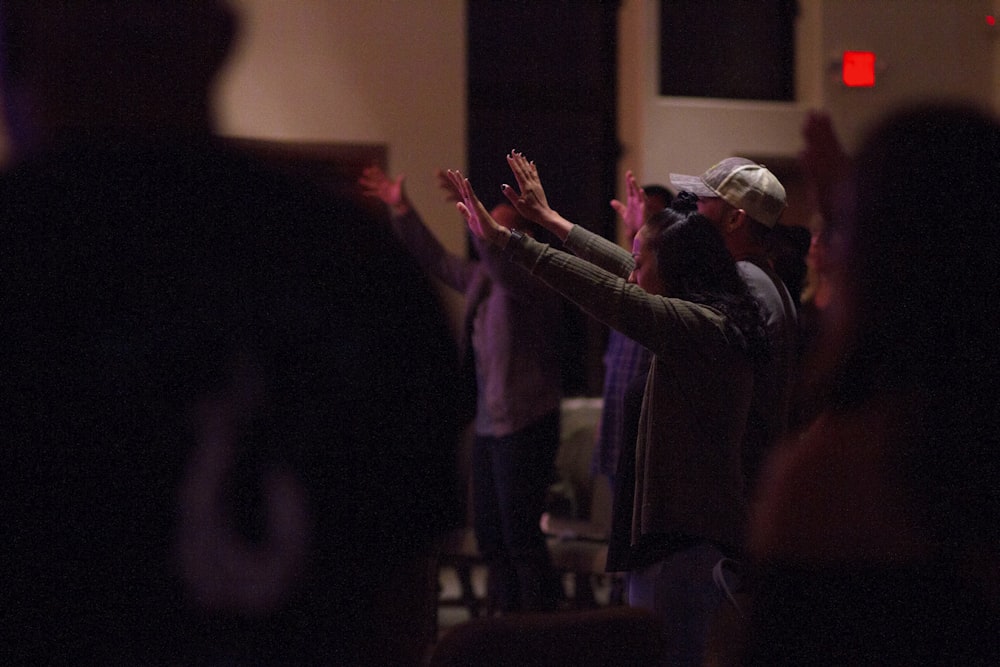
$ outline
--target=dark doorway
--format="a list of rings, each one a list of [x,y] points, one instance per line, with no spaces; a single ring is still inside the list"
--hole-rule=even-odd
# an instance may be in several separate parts
[[[513,181],[504,157],[512,149],[520,150],[538,166],[550,203],[565,217],[609,238],[615,238],[615,217],[608,203],[615,195],[616,168],[619,151],[616,129],[616,69],[618,0],[468,0],[468,171],[487,207],[501,201],[500,184]],[[565,395],[600,395],[603,372],[601,361],[607,330],[566,303],[563,348],[563,374]]]

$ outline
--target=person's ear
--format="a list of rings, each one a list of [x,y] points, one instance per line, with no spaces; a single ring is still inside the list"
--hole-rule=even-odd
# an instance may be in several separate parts
[[[748,217],[744,209],[731,208],[727,213],[724,220],[724,227],[727,234],[733,233],[746,225],[748,220]]]

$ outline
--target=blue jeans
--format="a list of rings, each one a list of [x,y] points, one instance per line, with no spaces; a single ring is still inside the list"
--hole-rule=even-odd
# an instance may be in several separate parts
[[[500,611],[531,611],[553,608],[557,599],[558,585],[544,536],[539,526],[548,487],[553,482],[555,457],[559,446],[560,415],[557,409],[524,429],[503,437],[476,436],[472,456],[474,524],[478,547],[489,568],[489,591],[491,604]]]
[[[665,559],[642,569],[631,572],[629,577],[628,592],[630,606],[648,609],[661,616],[665,651],[665,664],[673,666],[701,666],[708,639],[709,624],[722,602],[722,594],[713,579],[713,568],[724,555],[717,547],[709,543],[702,543],[674,553]]]

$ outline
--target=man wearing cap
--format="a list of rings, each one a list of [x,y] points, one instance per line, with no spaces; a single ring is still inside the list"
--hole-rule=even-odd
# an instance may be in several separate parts
[[[787,428],[797,336],[797,315],[793,299],[784,284],[775,272],[767,256],[768,238],[786,206],[785,188],[769,169],[746,158],[732,157],[723,160],[699,176],[670,174],[671,183],[681,191],[688,191],[698,196],[697,211],[713,222],[723,235],[727,246],[751,292],[759,303],[765,320],[772,360],[758,371],[753,401],[744,439],[744,466],[748,489],[752,489],[767,449],[781,437]]]

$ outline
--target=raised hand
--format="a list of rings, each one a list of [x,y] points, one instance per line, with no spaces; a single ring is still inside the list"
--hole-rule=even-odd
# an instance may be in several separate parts
[[[506,244],[510,237],[510,230],[500,224],[490,215],[476,195],[468,180],[458,170],[447,170],[447,177],[460,199],[455,205],[466,221],[472,233],[492,244],[502,247]]]
[[[447,173],[441,169],[437,169],[435,174],[439,188],[445,192],[445,197],[446,201],[458,203],[456,202],[463,201],[460,193],[451,181]]]
[[[527,160],[520,152],[513,151],[507,155],[507,161],[513,172],[520,192],[515,191],[511,186],[504,184],[501,189],[508,200],[521,216],[540,225],[557,236],[561,241],[566,239],[573,225],[550,207],[540,181],[537,168],[534,163]]]
[[[625,205],[617,199],[611,200],[611,206],[623,220],[630,238],[635,236],[639,231],[644,223],[646,215],[647,198],[644,190],[638,184],[631,170],[626,172],[626,182],[627,196]]]
[[[507,155],[507,160],[516,180],[519,192],[507,184],[502,184],[502,192],[518,212],[527,219],[545,226],[548,219],[554,213],[548,204],[546,196],[538,175],[538,170],[534,163],[527,160],[520,152],[513,151]]]
[[[364,169],[358,181],[363,195],[377,197],[398,214],[405,214],[411,207],[404,188],[405,175],[400,175],[391,180],[380,167],[373,165]]]

